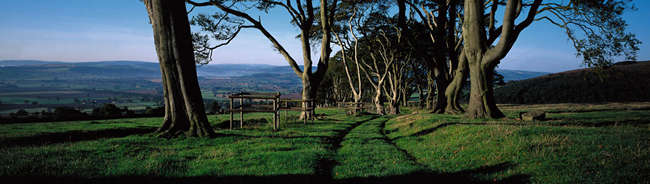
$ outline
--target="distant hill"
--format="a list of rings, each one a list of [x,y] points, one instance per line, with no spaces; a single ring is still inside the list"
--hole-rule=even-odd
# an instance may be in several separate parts
[[[78,62],[74,63],[68,62],[28,60],[2,60],[0,63],[0,80],[5,80],[9,79],[16,80],[47,80],[56,79],[60,80],[71,79],[105,79],[140,78],[151,79],[160,78],[160,69],[158,63],[137,61],[111,61],[89,62]],[[197,72],[198,76],[206,78],[212,78],[252,76],[256,74],[294,74],[290,66],[278,66],[262,64],[211,64],[207,65],[197,66]],[[498,69],[497,71],[504,76],[505,81],[521,80],[546,74],[548,73],[514,70],[510,70]],[[313,67],[314,71],[317,68]]]
[[[494,89],[497,103],[533,104],[552,103],[588,103],[611,102],[650,101],[650,68],[650,62],[645,62],[624,62],[618,63],[608,69],[598,72],[592,69],[581,69],[546,75],[525,80],[508,82],[505,86]]]
[[[60,62],[45,61],[35,60],[1,60],[0,63],[0,67],[11,66],[17,66],[34,65],[38,65],[51,64],[62,63]]]
[[[151,78],[160,77],[159,65],[155,63],[124,61],[89,62],[72,63],[58,62],[34,61],[0,61],[0,80],[56,80],[79,79],[119,79],[142,78]]]
[[[159,90],[161,74],[159,64],[154,62],[128,61],[68,62],[25,60],[5,60],[0,62],[0,91],[8,92],[31,91],[42,91],[55,89],[66,90],[79,90],[83,89],[100,90],[146,92]],[[289,66],[279,66],[260,64],[213,64],[197,66],[197,72],[202,89],[218,92],[229,91],[272,91],[291,92],[300,91],[301,82]]]
[[[497,69],[496,71],[500,74],[504,76],[504,81],[506,82],[511,81],[522,80],[536,77],[548,74],[550,73],[542,72],[527,71],[517,70]]]

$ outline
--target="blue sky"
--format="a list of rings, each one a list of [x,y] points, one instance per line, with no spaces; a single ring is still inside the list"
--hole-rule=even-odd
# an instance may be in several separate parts
[[[82,61],[121,60],[156,61],[152,33],[144,5],[137,0],[3,0],[0,4],[3,9],[0,14],[0,59],[29,59],[76,62]],[[558,28],[542,22],[536,22],[523,32],[508,56],[502,61],[499,67],[505,69],[556,72],[580,68],[582,66],[565,34]],[[271,44],[256,30],[245,30],[229,45],[216,50],[213,63],[229,63],[287,65],[286,61],[272,49]],[[281,10],[271,10],[269,15],[259,14],[263,23],[274,36],[283,43],[296,60],[301,60],[300,43],[295,37],[299,31],[288,24],[288,16]],[[643,43],[639,52],[638,60],[650,60],[650,36],[644,32],[650,30],[650,1],[637,0],[633,2],[639,10],[626,12],[625,18],[630,26],[628,30],[636,35]],[[197,11],[212,11],[209,9],[201,8]],[[315,53],[319,49],[313,49]]]

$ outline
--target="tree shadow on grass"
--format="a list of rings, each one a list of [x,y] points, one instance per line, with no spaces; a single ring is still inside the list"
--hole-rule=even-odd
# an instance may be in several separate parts
[[[588,122],[582,122],[580,121],[585,119],[560,118],[549,118],[548,120],[552,121],[556,121],[548,124],[546,125],[551,126],[570,126],[591,127],[595,127],[618,126],[645,126],[649,124],[650,124],[650,121],[642,120],[622,120],[610,121]]]
[[[500,125],[517,126],[568,126],[591,127],[599,127],[624,125],[635,126],[642,126],[650,124],[650,122],[641,120],[626,120],[624,121],[606,121],[595,123],[590,123],[570,122],[572,123],[564,122],[560,123],[554,122],[551,123],[542,121],[543,122],[528,122],[506,123],[475,123],[453,122],[443,123],[431,128],[421,130],[412,134],[404,136],[400,136],[390,139],[392,140],[396,140],[407,137],[417,137],[426,135],[434,132],[442,128],[453,125],[458,125],[481,126],[496,126]],[[388,134],[398,130],[393,130],[389,131],[387,130],[383,133]],[[550,119],[553,120],[560,120],[558,119]]]
[[[83,141],[95,140],[105,138],[113,138],[124,137],[132,135],[145,134],[154,132],[157,128],[149,127],[137,127],[133,128],[121,128],[107,129],[88,131],[84,131],[76,130],[63,132],[49,133],[45,133],[32,136],[8,138],[0,140],[0,147],[28,146],[35,145],[43,145],[61,143],[69,143]]]
[[[385,183],[390,184],[419,183],[530,183],[530,175],[524,174],[518,174],[503,178],[498,179],[494,178],[487,178],[486,174],[490,174],[504,172],[516,166],[517,165],[507,162],[504,163],[488,166],[451,173],[439,173],[427,171],[420,171],[403,175],[399,175],[380,177],[358,177],[334,181],[334,183]]]
[[[426,170],[419,171],[402,175],[382,176],[359,177],[339,179],[334,179],[332,172],[337,163],[333,158],[319,160],[314,174],[297,174],[279,175],[259,176],[251,175],[217,176],[177,177],[155,176],[120,176],[98,177],[66,176],[0,176],[0,179],[8,181],[21,181],[21,183],[278,183],[282,184],[303,183],[397,183],[401,184],[406,183],[430,183],[434,182],[445,183],[529,183],[530,176],[523,174],[514,175],[496,180],[487,178],[488,174],[502,173],[516,166],[511,163],[504,163],[456,172],[450,173],[442,173]],[[342,130],[337,131],[337,135],[332,137],[318,137],[323,139],[331,145],[328,149],[335,150],[339,149],[344,138],[351,130],[365,122],[373,120],[378,117],[374,117],[368,120],[358,122]],[[104,132],[96,134],[103,135],[112,135],[109,137],[116,137],[116,132]],[[60,133],[69,137],[70,132]],[[231,135],[222,134],[218,136],[237,136]],[[390,142],[385,136],[382,140]],[[277,137],[280,138],[294,138],[292,137]],[[404,150],[400,150],[409,156]],[[124,133],[120,136],[127,136]],[[101,137],[94,136],[96,139]],[[79,138],[74,141],[80,141]],[[153,131],[151,128],[148,132]],[[125,132],[123,128],[121,132]],[[68,141],[64,139],[63,142]],[[411,157],[408,159],[415,159]]]
[[[483,177],[479,177],[479,175],[506,171],[515,165],[508,163],[503,163],[490,166],[450,173],[416,172],[405,174],[404,175],[359,177],[340,179],[333,179],[332,176],[317,174],[310,175],[302,174],[275,175],[263,176],[244,175],[236,176],[208,176],[186,177],[143,176],[90,177],[67,176],[57,177],[25,176],[2,176],[0,179],[7,181],[21,181],[21,183],[207,183],[263,183],[296,184],[313,183],[318,184],[343,183],[379,183],[392,184],[421,183],[529,183],[530,176],[525,174],[515,175],[499,179],[491,179]]]

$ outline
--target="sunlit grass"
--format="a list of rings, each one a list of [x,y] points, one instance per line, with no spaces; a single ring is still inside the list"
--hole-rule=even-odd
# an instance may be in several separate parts
[[[523,122],[515,120],[505,120],[485,122],[477,122],[465,119],[461,116],[448,115],[415,114],[400,117],[389,121],[386,127],[389,137],[393,138],[397,146],[408,151],[420,163],[427,165],[430,169],[446,173],[454,173],[496,166],[501,166],[492,172],[478,173],[471,174],[478,178],[499,180],[518,175],[528,176],[533,183],[641,183],[648,182],[649,177],[646,171],[650,169],[649,145],[650,131],[647,127],[650,117],[648,111],[614,110],[615,111],[571,113],[552,113],[548,115],[552,120],[540,122]],[[616,125],[606,122],[619,121]]]

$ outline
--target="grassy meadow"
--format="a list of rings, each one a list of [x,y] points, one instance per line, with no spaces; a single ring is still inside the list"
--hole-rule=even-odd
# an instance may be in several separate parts
[[[368,114],[348,117],[342,109],[318,109],[319,119],[306,125],[297,119],[296,112],[283,117],[280,131],[272,131],[269,114],[246,114],[244,128],[228,129],[228,115],[208,116],[218,136],[213,138],[157,138],[151,134],[160,124],[162,118],[146,118],[0,125],[0,178],[40,182],[48,181],[102,183],[130,182],[187,183],[411,183],[416,182],[495,183],[650,183],[650,109],[650,103],[628,104],[609,104],[505,105],[500,106],[509,117],[498,120],[469,120],[460,115],[446,115],[419,113],[417,108],[396,116],[379,116]],[[519,112],[541,109],[548,112],[546,121],[521,121],[517,119]]]

